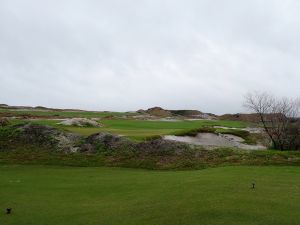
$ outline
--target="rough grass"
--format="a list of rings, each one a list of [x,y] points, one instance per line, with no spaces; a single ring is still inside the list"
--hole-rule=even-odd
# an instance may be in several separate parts
[[[138,151],[121,145],[118,149],[111,149],[101,148],[98,152],[86,154],[87,153],[65,153],[40,147],[30,144],[10,143],[6,144],[0,141],[0,164],[26,164],[49,165],[80,166],[88,167],[93,166],[107,166],[133,168],[155,169],[166,170],[185,170],[200,169],[225,165],[291,165],[300,166],[300,151],[277,151],[273,150],[255,151],[240,150],[231,148],[222,148],[211,150],[207,150],[200,147],[188,148],[181,151],[171,149],[167,150],[163,149],[142,149]]]
[[[8,207],[12,207],[14,212],[10,215],[0,214],[1,224],[10,225],[54,225],[76,225],[80,224],[93,225],[129,225],[163,225],[204,224],[225,225],[229,224],[248,225],[298,225],[300,221],[300,197],[299,193],[300,183],[300,167],[225,167],[194,171],[170,171],[166,172],[115,168],[92,168],[70,167],[2,165],[0,176],[1,197],[0,206],[2,210]],[[252,182],[256,182],[256,188],[251,190]]]

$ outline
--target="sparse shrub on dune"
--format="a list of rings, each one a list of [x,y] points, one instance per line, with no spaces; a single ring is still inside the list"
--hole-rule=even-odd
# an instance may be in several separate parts
[[[200,128],[187,130],[176,132],[175,131],[174,135],[179,136],[195,136],[199,133],[215,133],[216,129],[212,127],[202,127]]]
[[[194,146],[179,142],[160,139],[140,142],[132,141],[124,137],[107,133],[98,133],[85,138],[47,126],[28,124],[24,125],[8,126],[0,129],[0,162],[5,163],[30,164],[43,164],[89,166],[110,166],[133,167],[152,169],[199,169],[213,166],[224,165],[272,165],[276,164],[285,165],[300,165],[300,152],[289,152],[267,151],[250,151],[233,148],[218,148],[211,150],[206,149],[201,146]]]
[[[0,127],[3,127],[9,125],[9,120],[6,118],[0,118]]]

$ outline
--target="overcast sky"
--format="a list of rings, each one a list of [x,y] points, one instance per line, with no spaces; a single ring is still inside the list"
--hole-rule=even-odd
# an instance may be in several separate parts
[[[41,105],[51,107],[125,111],[156,106],[172,109],[196,109],[217,114],[242,111],[243,96],[247,91],[264,90],[280,95],[294,97],[300,94],[300,0],[253,0],[249,1],[233,0],[100,0],[46,0],[0,0],[0,102],[12,105]]]

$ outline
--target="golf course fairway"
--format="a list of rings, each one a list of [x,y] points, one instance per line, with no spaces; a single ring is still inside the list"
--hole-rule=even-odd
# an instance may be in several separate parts
[[[300,167],[284,166],[232,166],[189,171],[161,171],[134,169],[99,167],[71,167],[16,165],[0,165],[0,224],[7,225],[27,225],[31,224],[48,225],[96,225],[100,224],[129,225],[167,225],[171,224],[186,225],[200,224],[249,225],[295,225],[300,224]],[[12,208],[12,213],[8,215],[4,212],[8,207]],[[255,182],[255,189],[251,188]]]

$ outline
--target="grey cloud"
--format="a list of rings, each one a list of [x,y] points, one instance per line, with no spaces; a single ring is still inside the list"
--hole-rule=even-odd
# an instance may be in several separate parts
[[[2,0],[0,4],[0,102],[21,105],[41,105],[66,108],[82,108],[98,110],[133,110],[157,105],[167,108],[191,108],[216,113],[222,113],[242,111],[243,94],[252,90],[265,90],[280,95],[295,96],[300,94],[298,88],[300,81],[299,67],[300,37],[300,4],[297,0],[281,1],[277,0],[257,1],[186,0],[162,0],[62,1],[44,1],[30,0],[26,1]]]

